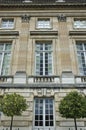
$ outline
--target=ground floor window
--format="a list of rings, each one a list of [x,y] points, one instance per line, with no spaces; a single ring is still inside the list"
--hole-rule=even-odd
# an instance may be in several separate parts
[[[35,112],[34,117],[35,115],[34,120],[35,118],[34,122],[34,126],[37,127],[53,127],[54,125],[54,109],[53,98],[35,98],[34,107],[35,105]]]

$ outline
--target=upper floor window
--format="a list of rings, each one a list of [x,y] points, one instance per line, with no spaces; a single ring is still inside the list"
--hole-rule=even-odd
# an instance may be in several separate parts
[[[79,65],[78,63],[80,74],[82,75],[86,75],[86,42],[82,42],[84,41],[80,42],[77,42],[76,46],[77,48],[77,53],[78,61]]]
[[[10,66],[11,56],[11,45],[12,47],[11,43],[5,43],[1,42],[3,43],[0,42],[0,75],[8,75],[9,73]]]
[[[74,19],[74,28],[86,28],[86,19]]]
[[[6,29],[10,29],[14,28],[14,19],[2,19],[1,24],[1,28]]]
[[[36,68],[35,66],[36,71],[36,75],[52,75],[52,46],[51,42],[37,42],[36,45],[35,51],[36,55],[35,53],[36,64],[35,62],[36,66],[35,64]]]
[[[43,29],[47,28],[51,28],[51,23],[49,18],[45,18],[43,19],[39,18],[37,21],[37,28],[40,28],[42,29],[45,28]]]

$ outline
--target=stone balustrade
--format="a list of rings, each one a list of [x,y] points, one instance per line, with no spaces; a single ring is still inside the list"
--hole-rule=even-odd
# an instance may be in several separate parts
[[[3,83],[12,83],[13,81],[13,76],[0,76],[0,84]]]
[[[60,83],[60,76],[32,76],[28,78],[28,82],[35,83],[41,83],[39,82],[46,83],[44,82],[51,83]]]
[[[8,83],[9,84],[28,84],[32,83],[30,84],[35,83],[50,83],[65,84],[82,84],[86,83],[86,76],[79,76],[69,77],[55,76],[27,76],[29,77],[26,76],[22,78],[22,76],[18,77],[12,76],[0,76],[0,84],[4,84]]]

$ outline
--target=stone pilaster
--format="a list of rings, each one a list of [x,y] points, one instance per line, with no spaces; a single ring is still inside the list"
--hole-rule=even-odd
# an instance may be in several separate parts
[[[59,50],[61,62],[61,70],[64,71],[62,70],[67,71],[71,70],[71,63],[70,54],[69,43],[68,34],[67,23],[67,19],[65,15],[59,15],[58,18],[58,22],[59,20],[58,24],[59,32],[58,31],[59,45],[60,46]]]
[[[21,25],[20,38],[20,44],[19,51],[18,64],[18,71],[26,71],[27,59],[27,54],[28,46],[29,32],[29,21],[30,17],[26,15],[23,15],[21,18]]]

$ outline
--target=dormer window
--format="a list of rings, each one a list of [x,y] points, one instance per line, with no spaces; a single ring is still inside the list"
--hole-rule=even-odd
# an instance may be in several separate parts
[[[29,3],[33,1],[30,0],[24,0],[23,3]]]
[[[65,2],[65,0],[56,0],[56,2]]]

